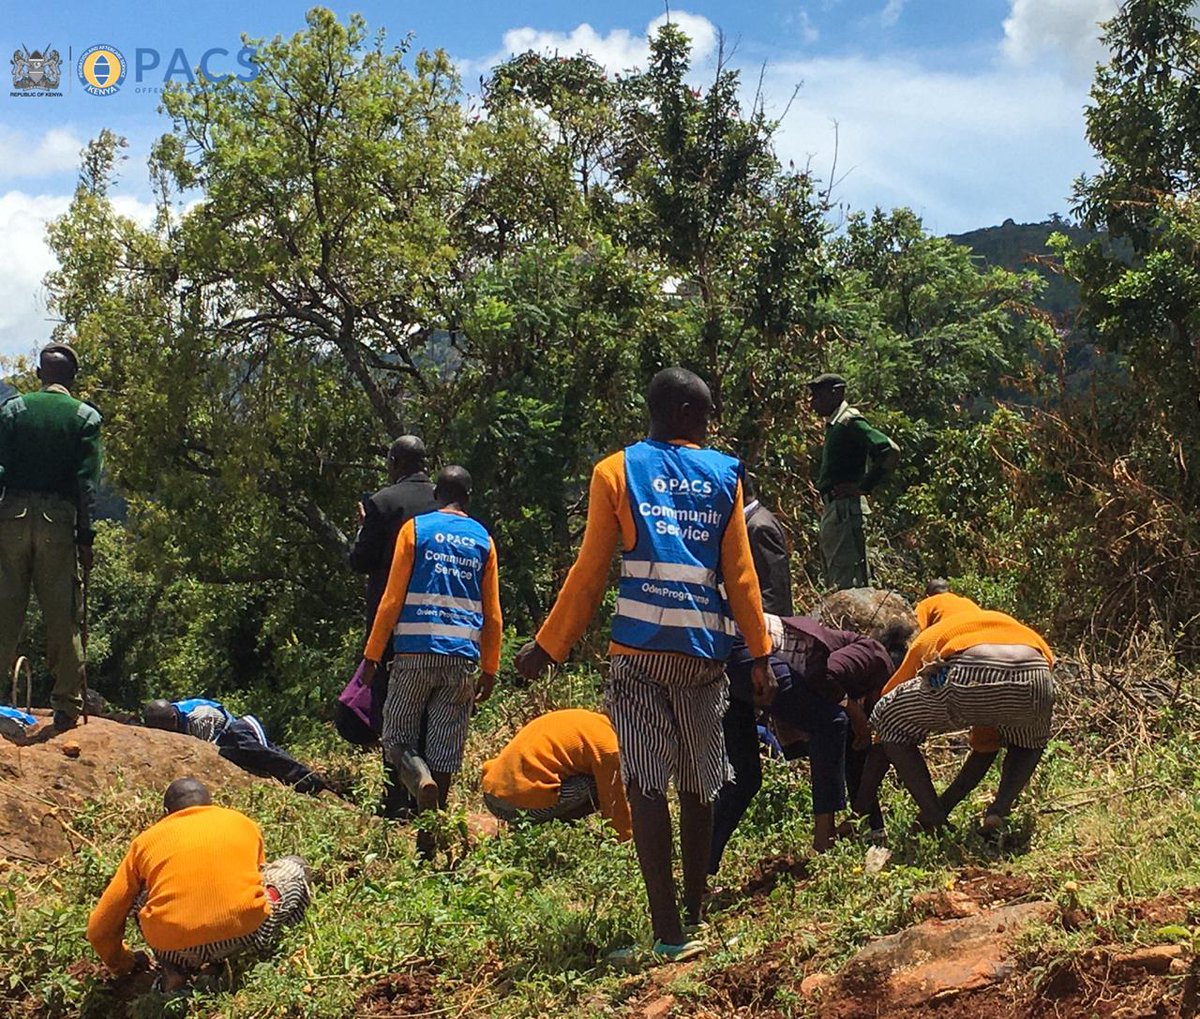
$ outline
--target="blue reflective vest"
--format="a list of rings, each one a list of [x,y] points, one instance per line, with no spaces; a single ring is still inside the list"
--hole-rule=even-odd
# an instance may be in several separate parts
[[[726,659],[732,647],[733,624],[727,608],[720,569],[721,544],[732,513],[742,469],[739,460],[715,451],[644,440],[625,449],[625,476],[636,532],[635,547],[624,554],[612,634],[617,643],[652,651],[675,652],[708,659]]]
[[[220,711],[225,715],[227,722],[233,720],[234,716],[219,702],[202,698],[193,698],[172,703],[180,715],[181,731],[187,731],[187,720],[192,711],[199,707],[211,707]]]
[[[466,658],[477,662],[480,658],[480,638],[484,620],[482,597],[483,573],[491,552],[490,536],[486,529],[472,518],[439,511],[414,517],[415,541],[414,563],[405,601],[394,630],[393,649],[395,653],[432,653]]]
[[[0,716],[12,719],[21,724],[23,727],[28,728],[37,724],[37,718],[19,709],[6,706],[0,704]]]

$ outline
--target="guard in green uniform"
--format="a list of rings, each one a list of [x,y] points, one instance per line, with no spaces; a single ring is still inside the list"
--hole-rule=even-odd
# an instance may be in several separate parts
[[[868,586],[870,582],[863,522],[866,495],[889,475],[898,461],[899,447],[891,439],[868,424],[859,411],[846,403],[846,380],[839,375],[823,374],[808,383],[812,409],[826,419],[826,433],[817,485],[824,505],[820,525],[819,542],[825,566],[826,583],[832,589],[842,589]]]
[[[92,521],[101,462],[100,434],[101,417],[95,408],[72,397],[69,390],[78,371],[76,352],[64,344],[50,344],[41,351],[37,374],[43,385],[40,391],[13,396],[0,406],[0,667],[11,669],[23,627],[31,588],[36,592],[47,632],[47,663],[55,682],[51,700],[56,728],[73,728],[82,710],[83,653],[80,629],[81,572],[92,568]]]

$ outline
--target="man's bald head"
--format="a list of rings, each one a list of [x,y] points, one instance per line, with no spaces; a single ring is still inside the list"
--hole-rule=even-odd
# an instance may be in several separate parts
[[[435,497],[441,507],[454,506],[465,511],[469,505],[472,488],[472,478],[468,471],[460,465],[448,465],[438,473],[435,486]]]
[[[707,384],[696,374],[681,367],[670,367],[659,371],[652,379],[646,396],[651,420],[651,437],[657,441],[685,440],[700,444],[704,441],[713,407],[711,393]]]
[[[40,352],[37,376],[46,385],[60,385],[69,387],[74,381],[78,370],[78,362],[73,352],[63,345],[52,345],[45,348]]]
[[[170,814],[191,807],[213,804],[210,791],[200,780],[193,777],[183,777],[172,782],[165,791],[163,803],[165,813]]]
[[[173,731],[179,729],[179,718],[177,710],[170,701],[163,699],[155,699],[144,703],[142,710],[143,723],[148,727]]]
[[[951,588],[949,582],[943,578],[935,578],[928,581],[925,590],[925,596],[927,597],[950,592]]]
[[[387,459],[389,477],[393,483],[400,478],[423,470],[426,460],[426,448],[421,438],[412,434],[399,437],[390,446]]]

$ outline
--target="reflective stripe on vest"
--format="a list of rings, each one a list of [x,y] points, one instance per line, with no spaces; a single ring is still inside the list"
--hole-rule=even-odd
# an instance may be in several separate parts
[[[436,511],[414,518],[415,550],[413,569],[405,602],[393,632],[393,650],[397,653],[433,653],[465,657],[478,662],[483,624],[482,579],[490,552],[490,537],[484,527],[472,518]]]
[[[733,625],[727,609],[720,569],[721,544],[732,513],[741,474],[740,462],[719,452],[644,440],[625,449],[626,484],[636,531],[635,547],[624,554],[612,636],[616,643],[647,650],[679,653],[711,659],[725,659],[731,650]]]

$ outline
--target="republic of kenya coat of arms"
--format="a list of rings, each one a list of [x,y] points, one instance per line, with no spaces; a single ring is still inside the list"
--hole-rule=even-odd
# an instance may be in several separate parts
[[[61,57],[58,51],[47,47],[41,51],[30,51],[24,44],[21,50],[14,51],[12,58],[12,88],[18,90],[37,90],[46,91],[58,89],[61,81]]]

